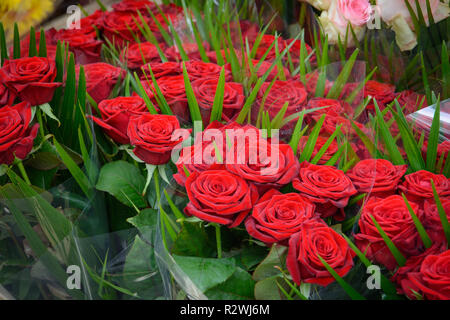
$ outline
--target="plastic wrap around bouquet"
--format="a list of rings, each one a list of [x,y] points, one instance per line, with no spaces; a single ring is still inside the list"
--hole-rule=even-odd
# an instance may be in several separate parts
[[[448,56],[446,44],[394,60],[398,48],[383,46],[381,54],[374,42],[387,40],[380,30],[355,49],[348,48],[346,39],[331,47],[325,34],[312,23],[310,32],[283,27],[260,2],[208,1],[176,4],[124,0],[85,16],[74,29],[34,31],[21,40],[17,32],[12,48],[8,48],[0,27],[1,60],[0,105],[0,295],[7,299],[135,299],[227,300],[412,299],[449,299],[450,185],[448,85]],[[313,17],[311,8],[302,3],[298,18]]]

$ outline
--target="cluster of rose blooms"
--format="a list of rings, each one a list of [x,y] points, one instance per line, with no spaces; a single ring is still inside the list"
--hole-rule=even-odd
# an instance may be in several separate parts
[[[395,272],[394,279],[400,291],[414,299],[414,291],[429,299],[450,299],[450,280],[449,275],[450,255],[434,199],[430,179],[434,183],[448,217],[450,218],[450,180],[443,175],[420,171],[405,175],[408,167],[394,165],[386,160],[374,160],[356,134],[348,118],[353,116],[354,106],[344,101],[359,84],[347,83],[339,99],[314,98],[318,76],[317,71],[307,74],[305,83],[284,68],[285,80],[271,81],[280,73],[277,65],[259,91],[251,112],[251,120],[254,125],[262,103],[272,119],[288,101],[286,116],[311,108],[327,107],[305,115],[305,123],[312,124],[326,115],[311,157],[314,158],[338,125],[361,160],[346,172],[325,164],[338,152],[339,144],[334,140],[316,164],[297,160],[309,138],[305,136],[299,140],[298,155],[282,140],[276,143],[266,138],[251,124],[241,125],[234,121],[245,103],[244,86],[234,81],[229,64],[225,64],[225,87],[223,103],[223,122],[208,123],[222,66],[217,65],[216,53],[205,43],[210,62],[202,62],[197,44],[185,42],[182,47],[191,60],[184,62],[206,128],[200,137],[212,129],[222,132],[225,138],[227,129],[239,129],[244,132],[257,130],[256,141],[245,141],[245,150],[237,149],[231,152],[246,154],[244,163],[227,162],[227,141],[209,141],[195,137],[193,146],[182,149],[174,178],[186,191],[190,201],[184,211],[188,215],[233,228],[243,224],[251,236],[268,245],[275,243],[288,246],[287,267],[296,283],[308,282],[326,286],[334,280],[321,261],[319,255],[342,277],[352,269],[355,254],[344,238],[324,221],[331,219],[341,221],[345,219],[345,210],[351,197],[366,193],[358,224],[360,229],[354,236],[357,246],[373,261]],[[144,162],[155,165],[168,163],[174,149],[184,138],[173,139],[174,132],[190,121],[189,109],[180,54],[176,46],[166,48],[154,19],[167,28],[167,23],[153,2],[125,0],[113,6],[113,12],[98,12],[81,20],[81,29],[67,30],[50,30],[46,32],[48,58],[28,57],[29,38],[22,41],[23,58],[7,60],[0,70],[0,163],[12,164],[14,157],[24,159],[31,150],[39,125],[33,124],[31,107],[51,101],[55,89],[64,84],[53,82],[56,76],[55,58],[56,40],[65,41],[74,55],[78,71],[82,64],[86,77],[87,92],[96,102],[100,113],[91,117],[116,144],[134,146],[133,153]],[[396,92],[393,85],[369,80],[353,104],[359,104],[365,97],[373,96],[382,110],[396,98],[408,113],[415,112],[420,105],[427,106],[423,96],[411,91]],[[151,70],[161,92],[174,115],[151,114],[143,98],[135,93],[128,97],[110,97],[116,83],[127,75],[126,69],[137,73],[149,98],[157,107],[158,98],[149,74]],[[277,56],[276,46],[280,52],[295,40],[278,38],[278,44],[265,54],[276,37],[264,34],[253,61],[259,78],[265,73]],[[149,25],[168,61],[162,63],[157,47],[143,38],[138,44],[133,36],[140,34],[138,10]],[[120,49],[124,68],[101,62],[100,52],[105,39]],[[372,216],[407,259],[406,265],[396,270],[397,264],[373,222]],[[406,195],[410,205],[432,239],[433,247],[425,249],[401,193]],[[260,29],[248,21],[240,21],[240,30],[252,45]],[[164,5],[161,10],[176,24],[183,21],[183,9],[173,5]],[[192,161],[195,147],[202,149],[210,148],[216,159],[210,163]],[[301,42],[297,39],[289,52],[293,64],[299,64]],[[281,128],[282,138],[288,139],[296,123],[296,118]],[[267,157],[250,160],[249,152],[264,147]],[[363,132],[371,133],[363,124],[368,118],[366,113],[354,121]],[[448,141],[438,146],[438,159],[450,150]],[[325,87],[325,95],[334,83],[327,81]],[[375,111],[372,103],[365,108],[369,113]],[[276,153],[276,166],[269,156]],[[238,32],[235,25],[230,31]],[[264,63],[258,62],[265,55]]]

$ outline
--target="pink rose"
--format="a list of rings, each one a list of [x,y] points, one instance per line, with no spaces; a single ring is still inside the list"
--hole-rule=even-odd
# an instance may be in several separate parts
[[[365,24],[369,21],[371,17],[372,10],[369,0],[338,0],[337,2],[338,8],[343,18],[350,22],[354,26],[361,26]]]

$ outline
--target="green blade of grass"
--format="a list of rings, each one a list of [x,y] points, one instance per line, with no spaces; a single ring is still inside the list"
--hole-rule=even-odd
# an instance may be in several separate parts
[[[432,242],[430,238],[422,224],[417,216],[414,212],[404,193],[402,193],[402,196],[414,223],[418,232],[423,243],[426,248],[430,248],[432,246]]]
[[[218,83],[216,89],[215,95],[211,112],[210,121],[211,122],[216,121],[214,120],[221,121],[222,119],[223,105],[225,86],[225,69],[223,66],[218,80]]]
[[[437,154],[437,150],[439,141],[440,121],[440,100],[439,97],[435,106],[435,110],[429,135],[428,140],[426,161],[427,163],[427,171],[434,172],[435,170]]]

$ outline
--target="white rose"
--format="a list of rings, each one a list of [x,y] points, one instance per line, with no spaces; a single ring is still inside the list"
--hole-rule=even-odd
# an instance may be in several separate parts
[[[328,10],[333,0],[299,0],[299,2],[306,2],[310,4],[314,7],[319,10]]]

